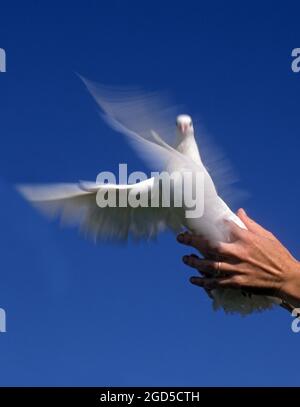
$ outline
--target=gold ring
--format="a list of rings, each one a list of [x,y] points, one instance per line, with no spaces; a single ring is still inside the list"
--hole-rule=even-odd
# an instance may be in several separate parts
[[[221,265],[219,261],[218,260],[217,265],[216,276],[220,276],[221,272],[220,267]]]

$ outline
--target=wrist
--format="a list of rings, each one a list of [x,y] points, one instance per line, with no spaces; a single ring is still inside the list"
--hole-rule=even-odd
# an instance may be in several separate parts
[[[300,306],[300,262],[293,260],[287,270],[285,270],[285,278],[283,283],[279,289],[278,293],[280,298],[290,303],[295,306]]]

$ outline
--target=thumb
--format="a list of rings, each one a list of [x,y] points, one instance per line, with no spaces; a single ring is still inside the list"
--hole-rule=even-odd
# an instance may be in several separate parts
[[[264,228],[248,216],[243,208],[241,208],[237,211],[237,215],[242,221],[245,225],[249,231],[255,234],[272,240],[276,240],[276,239],[273,234],[266,229]]]

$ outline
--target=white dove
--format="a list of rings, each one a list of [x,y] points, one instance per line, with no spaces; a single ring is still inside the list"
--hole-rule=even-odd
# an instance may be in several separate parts
[[[162,169],[170,174],[188,172],[193,175],[197,173],[202,174],[202,188],[198,188],[197,179],[193,178],[189,180],[197,194],[196,200],[203,203],[201,215],[194,217],[186,217],[188,208],[184,204],[177,208],[172,200],[170,207],[164,207],[160,198],[157,207],[150,206],[100,207],[98,197],[113,191],[118,201],[120,194],[125,192],[127,197],[148,197],[158,184],[159,197],[163,191],[163,185],[156,176],[130,184],[101,184],[97,182],[80,182],[76,184],[19,185],[18,189],[22,195],[40,209],[53,216],[60,215],[63,220],[80,225],[81,230],[93,235],[95,240],[104,239],[125,240],[129,237],[136,239],[147,239],[155,237],[158,233],[166,229],[177,232],[185,228],[204,237],[211,242],[230,241],[230,236],[223,219],[231,220],[244,229],[244,224],[230,209],[218,194],[213,181],[202,161],[194,135],[193,121],[189,115],[177,115],[175,141],[171,143],[167,138],[170,133],[165,123],[165,113],[170,111],[157,104],[155,95],[143,96],[137,92],[129,95],[127,91],[118,92],[84,80],[87,87],[102,110],[105,120],[116,130],[124,134],[147,160],[158,169]],[[270,308],[279,301],[275,298],[255,295],[245,295],[241,290],[217,288],[211,292],[215,309],[222,307],[226,312],[236,312],[244,315],[254,311]],[[175,176],[173,190],[178,180]],[[184,184],[180,192],[184,194]]]

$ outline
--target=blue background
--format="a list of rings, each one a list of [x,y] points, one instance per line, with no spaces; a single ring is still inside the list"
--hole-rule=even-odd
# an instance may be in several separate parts
[[[100,170],[116,170],[118,162],[127,162],[137,170],[144,168],[121,136],[111,131],[100,119],[95,105],[74,72],[106,84],[143,86],[146,90],[170,90],[178,103],[184,104],[188,112],[201,118],[202,124],[227,154],[241,178],[240,186],[250,192],[250,196],[243,204],[251,216],[269,228],[299,257],[299,101],[300,75],[291,71],[291,49],[300,47],[299,2],[288,1],[279,7],[275,2],[191,1],[155,1],[1,2],[0,27],[0,46],[7,52],[7,73],[0,74],[0,186],[1,200],[0,223],[0,304],[7,312],[7,333],[0,334],[0,385],[299,385],[299,336],[290,330],[292,318],[286,311],[279,309],[245,318],[213,312],[209,301],[201,291],[187,282],[192,272],[181,263],[181,256],[189,251],[176,243],[174,236],[166,233],[155,243],[121,246],[109,244],[95,245],[79,236],[76,230],[59,228],[58,223],[50,223],[36,212],[14,191],[13,184],[23,182],[75,181],[79,179],[94,179]]]

